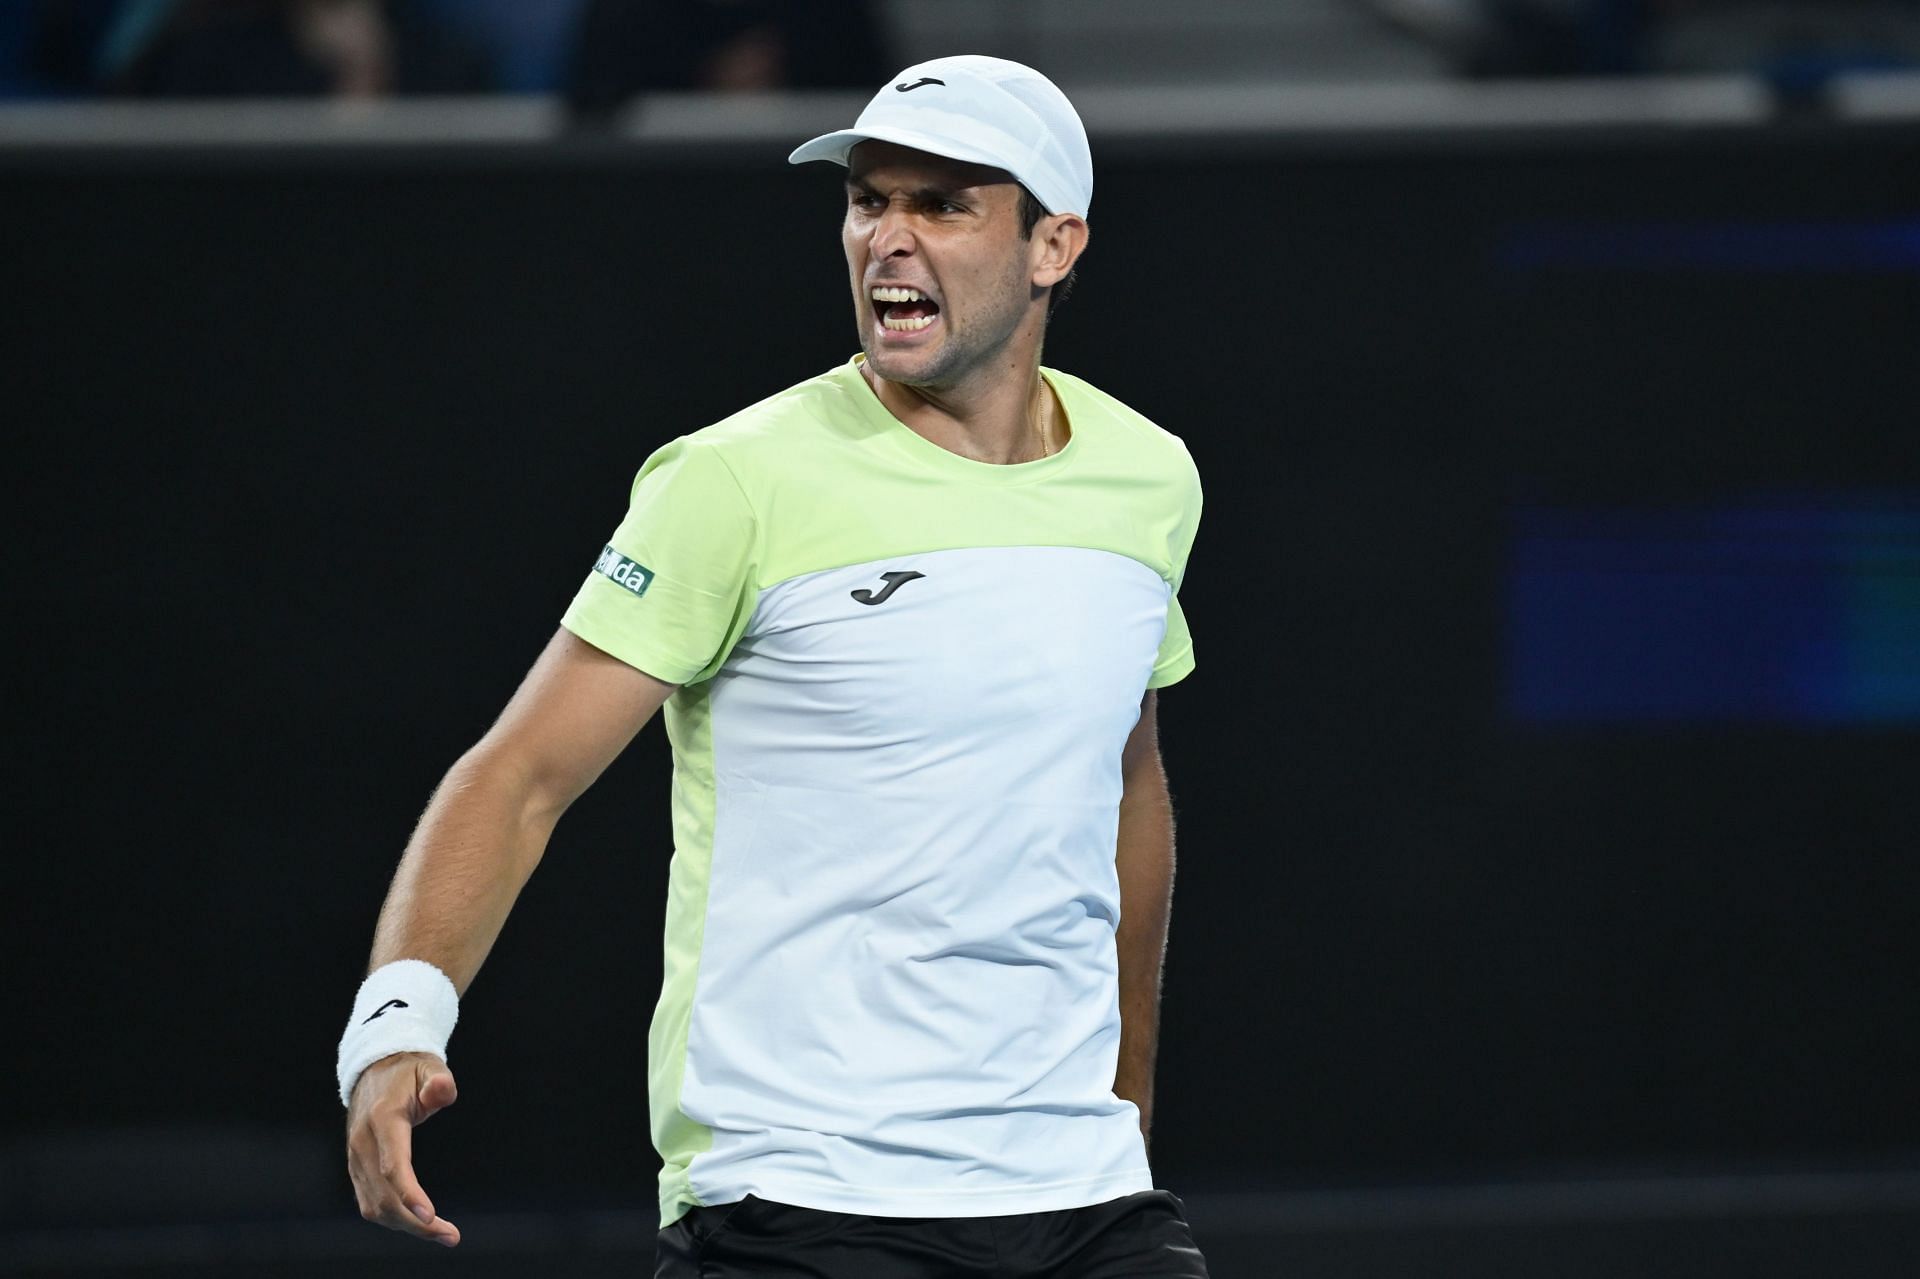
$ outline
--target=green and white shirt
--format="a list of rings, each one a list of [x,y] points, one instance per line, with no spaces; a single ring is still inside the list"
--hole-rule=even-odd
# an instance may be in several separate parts
[[[891,416],[864,379],[855,360],[658,449],[637,474],[630,509],[562,620],[579,638],[678,688],[664,708],[674,759],[665,978],[649,1034],[649,1084],[664,1226],[693,1206],[756,1196],[807,1207],[884,1216],[981,1216],[1075,1208],[1153,1187],[1135,1107],[1112,1093],[1120,1031],[1115,933],[1121,909],[1115,863],[1122,752],[1145,690],[1181,680],[1195,665],[1177,593],[1202,509],[1198,474],[1182,441],[1080,379],[1043,369],[1071,424],[1067,445],[1048,458],[1007,466],[973,461],[934,444]]]

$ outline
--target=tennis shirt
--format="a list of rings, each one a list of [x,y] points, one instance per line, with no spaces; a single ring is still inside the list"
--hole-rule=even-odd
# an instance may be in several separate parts
[[[1071,425],[1067,444],[1046,459],[1003,465],[972,461],[931,442],[891,415],[862,376],[860,357],[657,449],[638,471],[629,510],[561,620],[579,638],[678,689],[663,708],[674,759],[664,982],[650,1028],[648,1079],[663,1228],[692,1207],[756,1196],[799,1206],[882,1216],[984,1216],[1074,1208],[1153,1188],[1135,1106],[1112,1092],[1119,1043],[1116,848],[1123,750],[1145,693],[1193,670],[1192,642],[1176,596],[1201,513],[1198,473],[1182,441],[1082,380],[1042,369]]]

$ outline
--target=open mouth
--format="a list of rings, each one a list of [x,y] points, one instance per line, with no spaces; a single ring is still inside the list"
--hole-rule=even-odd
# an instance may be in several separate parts
[[[893,332],[910,333],[926,329],[934,323],[939,313],[939,305],[928,296],[918,290],[903,286],[877,286],[869,289],[869,296],[881,327]]]

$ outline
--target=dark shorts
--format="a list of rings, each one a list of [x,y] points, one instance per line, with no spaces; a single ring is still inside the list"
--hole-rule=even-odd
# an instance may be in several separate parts
[[[1180,1200],[1164,1190],[1149,1190],[1077,1209],[983,1217],[908,1218],[859,1215],[799,1207],[748,1196],[738,1202],[694,1208],[658,1235],[656,1279],[1054,1279],[1208,1279],[1206,1265],[1191,1236]]]

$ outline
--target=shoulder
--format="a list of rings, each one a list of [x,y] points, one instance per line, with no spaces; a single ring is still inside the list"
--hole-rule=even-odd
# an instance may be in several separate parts
[[[807,426],[824,426],[847,409],[847,379],[844,366],[797,383],[764,398],[682,438],[733,456],[787,439],[806,430]]]
[[[1106,441],[1131,455],[1129,466],[1139,465],[1157,474],[1176,479],[1187,491],[1191,502],[1199,501],[1200,474],[1185,441],[1126,403],[1081,378],[1049,368],[1044,371],[1063,396],[1074,419],[1076,433],[1084,425],[1099,433]]]
[[[1086,414],[1089,409],[1104,421],[1110,422],[1137,447],[1189,460],[1187,442],[1125,401],[1109,394],[1088,380],[1049,368],[1045,376],[1067,396],[1069,414],[1074,408]]]
[[[647,460],[641,474],[668,467],[713,478],[728,476],[743,490],[754,490],[756,476],[776,476],[835,429],[835,422],[845,419],[846,378],[833,371],[794,384],[721,419],[662,444]]]

